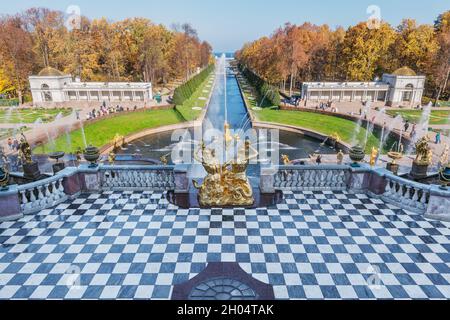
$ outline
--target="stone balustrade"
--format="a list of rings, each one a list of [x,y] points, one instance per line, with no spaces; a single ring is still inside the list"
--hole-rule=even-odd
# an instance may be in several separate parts
[[[262,194],[273,194],[277,191],[336,191],[345,190],[351,192],[365,193],[372,197],[377,197],[386,202],[415,213],[422,214],[431,219],[450,221],[450,191],[441,189],[437,186],[425,185],[401,178],[384,169],[373,169],[366,165],[356,168],[346,165],[314,165],[292,166],[262,166],[260,177],[260,190]],[[189,192],[190,182],[188,175],[189,165],[163,166],[139,166],[117,165],[110,166],[102,165],[92,169],[85,165],[77,168],[66,168],[55,176],[29,184],[10,186],[8,190],[0,192],[0,221],[17,219],[26,214],[33,214],[45,209],[52,208],[69,199],[76,198],[80,193],[99,192],[110,190],[124,191],[128,190],[141,191],[172,191],[185,194]]]
[[[418,183],[410,180],[404,179],[389,173],[384,176],[386,183],[384,192],[381,197],[384,201],[401,207],[413,212],[420,213],[425,213],[427,209],[431,193],[432,186]]]
[[[101,177],[100,181],[103,190],[143,190],[166,191],[175,189],[175,181],[174,166],[106,166],[102,166],[100,170]]]
[[[329,190],[333,191],[346,190],[348,187],[350,175],[350,169],[348,166],[328,165],[310,165],[306,166],[279,166],[274,176],[274,182],[273,187],[278,190],[305,191],[318,191]]]
[[[53,177],[27,184],[18,186],[17,189],[19,195],[20,207],[22,213],[25,214],[35,213],[48,208],[51,208],[65,201],[68,197],[64,190],[63,183],[65,176],[64,174],[60,174]]]

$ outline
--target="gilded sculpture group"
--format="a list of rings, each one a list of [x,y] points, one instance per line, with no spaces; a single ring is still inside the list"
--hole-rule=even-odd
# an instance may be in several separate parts
[[[235,159],[222,163],[217,154],[216,149],[207,147],[203,141],[194,155],[196,160],[202,164],[208,174],[201,185],[197,181],[193,181],[194,185],[199,191],[199,202],[201,206],[208,207],[248,206],[252,206],[255,202],[252,188],[246,173],[250,160],[256,158],[258,155],[257,151],[251,146],[250,141],[246,140],[237,152]],[[240,138],[231,136],[228,125],[226,123],[224,136],[225,150],[229,148],[234,141],[238,142]]]

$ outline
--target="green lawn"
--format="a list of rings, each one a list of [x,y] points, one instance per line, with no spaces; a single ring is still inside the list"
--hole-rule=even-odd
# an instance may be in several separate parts
[[[339,134],[343,141],[350,144],[354,135],[356,124],[352,121],[336,117],[308,112],[277,110],[273,108],[265,108],[260,111],[252,111],[260,121],[290,125],[312,130],[326,135],[330,135],[336,132]],[[372,147],[378,148],[380,143],[379,139],[372,133],[369,136],[368,143],[366,147],[366,152],[370,151]],[[357,140],[362,144],[364,143],[366,132],[366,128],[361,128]]]
[[[423,111],[419,110],[387,110],[387,114],[393,117],[400,115],[406,120],[406,119],[413,123],[419,123],[422,115]],[[449,123],[450,115],[450,110],[432,110],[430,118],[430,125],[444,125]]]
[[[33,123],[40,119],[45,123],[51,122],[61,113],[63,117],[70,115],[73,111],[70,109],[34,109],[28,108],[24,109],[20,109],[12,108],[14,109],[4,108],[0,108],[0,123]]]
[[[0,131],[0,139],[4,139],[9,138],[9,137],[14,138],[14,135],[20,134],[20,132],[25,132],[29,130],[30,129],[25,126],[17,130],[15,129],[7,128],[9,129],[1,128]]]
[[[153,128],[180,123],[185,120],[174,109],[167,109],[165,110],[152,110],[138,111],[105,119],[86,125],[84,129],[87,143],[99,147],[101,147],[111,142],[116,134],[125,136],[142,131],[146,129]],[[81,128],[70,133],[70,146],[66,135],[61,136],[55,140],[54,147],[50,144],[38,147],[33,151],[38,154],[56,151],[64,151],[67,153],[74,152],[79,146],[84,150],[84,145]]]
[[[210,80],[214,79],[214,73],[212,73],[202,84],[191,97],[191,98],[186,101],[181,105],[177,106],[176,108],[180,113],[187,121],[191,121],[195,120],[199,117],[203,110],[194,110],[191,108],[198,107],[204,109],[207,104],[207,100],[201,99],[199,98],[208,98],[213,88],[213,84],[209,87],[207,87]]]

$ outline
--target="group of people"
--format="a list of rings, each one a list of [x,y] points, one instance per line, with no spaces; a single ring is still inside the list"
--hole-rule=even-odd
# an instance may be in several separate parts
[[[317,110],[328,111],[328,110],[334,113],[338,113],[339,111],[337,107],[334,107],[332,101],[325,103],[324,102],[320,102],[316,107],[315,109]]]
[[[20,144],[18,139],[16,138],[14,138],[14,139],[10,137],[9,139],[8,137],[8,147],[9,147],[11,151],[18,151],[19,149]]]
[[[404,130],[406,134],[411,126],[412,128],[410,133],[410,137],[413,138],[416,136],[416,128],[417,124],[415,123],[412,124],[412,127],[409,120],[406,120],[404,126]],[[441,132],[439,130],[436,134],[435,139],[435,144],[441,144],[442,142]]]
[[[129,107],[125,108],[122,106],[118,105],[115,107],[111,106],[107,107],[105,103],[97,110],[96,108],[95,108],[86,115],[86,120],[90,120],[98,118],[112,114],[126,111],[130,111]],[[136,111],[138,107],[134,106],[133,110]]]

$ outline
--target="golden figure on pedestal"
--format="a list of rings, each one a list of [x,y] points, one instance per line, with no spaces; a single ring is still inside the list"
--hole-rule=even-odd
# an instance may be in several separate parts
[[[413,161],[418,165],[428,165],[432,164],[432,158],[433,156],[432,149],[429,147],[430,137],[427,135],[422,138],[416,143],[416,151],[417,155],[415,160]]]
[[[281,158],[283,162],[283,164],[287,166],[287,165],[291,165],[292,163],[292,162],[289,157],[289,156],[284,154]]]
[[[379,151],[377,148],[373,147],[372,148],[370,160],[370,166],[373,167],[375,166],[376,162],[378,157]]]
[[[194,187],[199,190],[199,202],[201,206],[208,207],[250,206],[254,204],[253,190],[246,174],[246,171],[250,161],[258,156],[257,151],[251,146],[250,141],[246,140],[243,145],[237,152],[236,159],[223,163],[218,159],[215,149],[207,148],[203,141],[200,147],[194,154],[196,160],[202,164],[208,174],[201,185],[196,181],[193,181]],[[231,135],[228,124],[225,122],[224,140],[226,149],[231,146],[231,142],[239,140]]]
[[[22,137],[20,140],[18,155],[22,162],[22,164],[29,164],[33,163],[32,158],[32,153],[30,145],[27,140],[24,134],[22,132]]]

